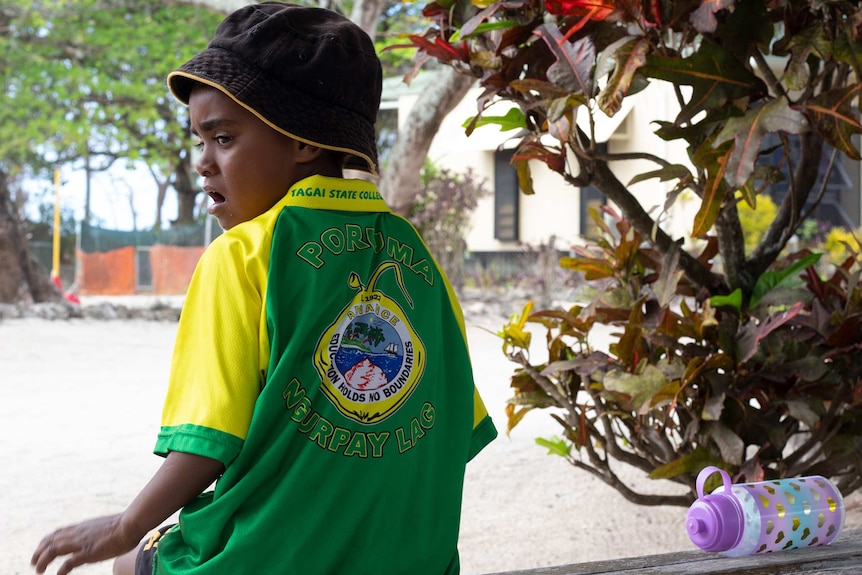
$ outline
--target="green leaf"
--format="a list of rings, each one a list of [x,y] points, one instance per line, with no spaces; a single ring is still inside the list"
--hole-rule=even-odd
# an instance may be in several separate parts
[[[749,308],[754,308],[761,299],[770,291],[784,284],[795,277],[798,273],[817,263],[823,255],[819,253],[812,253],[796,261],[788,267],[778,270],[771,270],[764,273],[759,277],[752,292]]]
[[[516,26],[516,22],[505,20],[498,20],[500,21],[486,22],[482,23],[469,33],[463,36],[463,38],[467,38],[480,35],[490,31],[510,29]],[[453,41],[456,38],[453,34]]]
[[[633,177],[628,184],[630,186],[634,184],[654,178],[658,178],[661,182],[677,179],[682,181],[693,179],[690,170],[685,166],[681,164],[674,164],[654,171],[644,172]]]
[[[723,392],[722,394],[709,397],[705,402],[701,416],[704,421],[719,421],[724,408],[724,404],[726,396]]]
[[[724,424],[717,421],[705,422],[706,429],[709,435],[719,448],[722,459],[726,462],[736,466],[740,466],[743,460],[745,444],[741,438]]]
[[[857,34],[853,28],[848,28],[853,31],[848,34],[846,29],[838,36],[832,44],[832,54],[835,59],[840,62],[845,63],[851,66],[857,78],[862,76],[862,50],[860,50],[857,40]]]
[[[711,305],[715,307],[722,306],[731,306],[738,310],[741,310],[743,305],[742,298],[742,292],[740,288],[736,288],[730,295],[720,295],[712,296],[709,300]]]
[[[703,447],[698,446],[693,452],[658,467],[648,474],[650,479],[669,479],[687,473],[695,474],[700,472],[704,468],[708,466],[724,466],[725,462],[721,459],[713,455],[711,451]]]
[[[728,159],[725,174],[725,178],[734,189],[741,187],[748,181],[754,169],[755,162],[760,152],[763,139],[767,133],[781,131],[798,135],[808,129],[808,121],[802,113],[791,108],[786,99],[780,98],[758,108],[751,110],[741,117],[729,119],[712,144],[718,146],[729,140],[734,140],[733,150]]]
[[[482,116],[477,119],[475,116],[467,119],[461,126],[467,128],[472,125],[476,128],[489,125],[498,125],[501,131],[507,131],[515,129],[521,129],[526,127],[526,118],[519,108],[513,107],[504,116]]]
[[[810,429],[814,429],[822,417],[810,406],[810,402],[819,401],[813,397],[812,398],[793,400],[788,400],[784,402],[788,409],[788,413],[797,420],[806,424]],[[822,403],[819,403],[820,411],[823,408]]]
[[[609,362],[609,358],[602,352],[595,352],[587,356],[579,356],[573,359],[552,362],[543,369],[540,373],[544,376],[550,376],[559,374],[568,371],[573,371],[579,375],[586,377],[590,376],[602,370],[608,366]]]
[[[633,411],[640,413],[650,408],[653,397],[668,385],[669,381],[663,372],[654,365],[647,365],[642,374],[634,374],[618,370],[610,371],[605,374],[603,385],[606,390],[631,396]]]
[[[542,438],[536,438],[535,441],[539,446],[547,448],[547,455],[556,455],[565,458],[569,458],[571,454],[572,445],[556,435],[552,437],[548,439]]]
[[[664,57],[652,54],[647,57],[647,64],[641,67],[639,71],[646,76],[667,81],[676,84],[692,86],[692,93],[689,100],[676,118],[677,125],[687,122],[700,112],[708,109],[721,108],[728,100],[768,93],[763,81],[755,75],[727,49],[712,43],[703,43],[693,55],[687,58]]]
[[[502,331],[497,334],[504,339],[504,354],[508,346],[524,349],[529,349],[531,340],[532,334],[524,329],[534,305],[532,301],[528,301],[522,309],[520,315],[514,314],[509,318],[509,322],[503,326]]]
[[[518,406],[533,408],[543,408],[557,406],[556,402],[546,393],[536,386],[536,391],[519,391],[514,396],[507,400],[507,404]]]
[[[801,90],[807,86],[809,79],[809,71],[808,58],[814,53],[818,53],[822,59],[829,59],[831,51],[831,43],[826,37],[826,32],[821,22],[815,24],[794,34],[791,38],[787,46],[791,54],[791,58],[786,67],[785,81],[789,90]]]

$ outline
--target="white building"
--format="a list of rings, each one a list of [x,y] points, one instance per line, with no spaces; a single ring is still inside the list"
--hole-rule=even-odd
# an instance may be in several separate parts
[[[478,87],[471,91],[444,121],[430,148],[429,157],[434,164],[460,173],[471,167],[478,174],[486,178],[494,192],[493,197],[483,199],[475,213],[467,239],[469,250],[475,254],[517,251],[545,243],[553,236],[556,240],[555,247],[564,250],[583,241],[582,236],[590,231],[588,208],[604,203],[604,198],[594,189],[572,187],[538,160],[531,165],[536,194],[529,196],[519,193],[516,174],[509,161],[515,142],[506,142],[514,132],[502,132],[494,125],[479,127],[467,138],[463,124],[477,112],[477,98],[481,91]],[[668,142],[655,135],[655,120],[674,121],[678,108],[670,84],[655,81],[648,89],[624,100],[623,108],[611,119],[597,111],[596,134],[598,142],[607,145],[607,153],[647,152],[671,162],[689,165],[687,150],[683,141]],[[680,195],[667,213],[662,213],[667,195],[676,182],[653,179],[632,185],[629,189],[652,215],[661,219],[664,229],[674,238],[688,238],[700,201],[690,193]],[[861,220],[859,163],[845,160],[830,178],[830,190],[818,213],[818,218],[851,228],[858,228]],[[384,83],[384,107],[396,109],[400,120],[404,119],[425,85],[434,75],[421,73],[409,87],[396,78]],[[659,169],[659,165],[643,160],[613,162],[611,167],[624,184],[637,174]],[[503,116],[512,104],[500,102],[484,114]],[[578,117],[581,127],[588,125],[585,117]],[[781,197],[783,193],[780,187],[773,194]]]

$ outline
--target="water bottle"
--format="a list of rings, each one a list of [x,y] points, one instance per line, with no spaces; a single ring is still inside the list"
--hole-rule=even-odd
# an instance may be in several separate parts
[[[698,498],[690,507],[686,519],[686,529],[692,542],[705,551],[720,552],[727,556],[739,556],[828,544],[835,540],[844,528],[845,508],[842,494],[827,478],[815,476],[733,485],[727,471],[711,466],[703,469],[698,476],[696,486]],[[706,479],[717,471],[722,477],[723,485],[706,496],[703,491]]]

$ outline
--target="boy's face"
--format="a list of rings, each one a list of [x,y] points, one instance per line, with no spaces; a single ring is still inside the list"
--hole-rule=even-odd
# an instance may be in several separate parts
[[[252,219],[265,212],[281,199],[291,186],[299,179],[295,158],[298,142],[274,130],[222,92],[212,87],[198,85],[191,93],[189,100],[191,130],[202,153],[195,166],[196,170],[203,178],[203,188],[212,200],[207,212],[217,218],[222,228],[227,230],[238,224]]]

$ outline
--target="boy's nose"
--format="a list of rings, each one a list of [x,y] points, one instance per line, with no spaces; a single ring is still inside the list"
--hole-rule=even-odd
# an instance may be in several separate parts
[[[214,170],[214,166],[205,146],[202,152],[197,159],[194,166],[196,171],[200,176],[205,177],[211,176]]]

